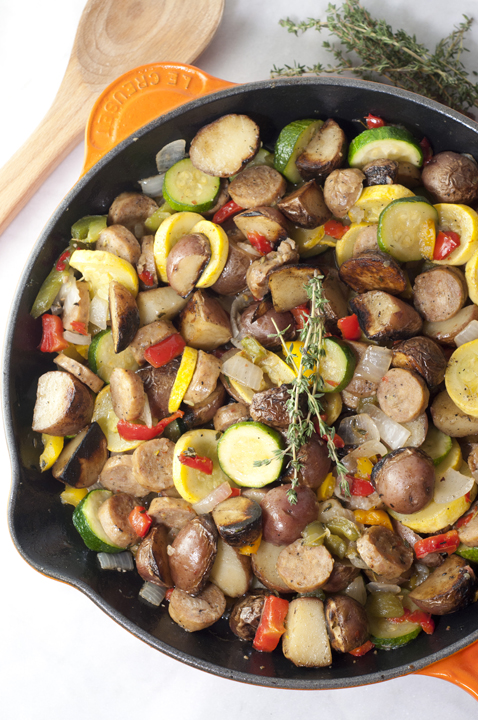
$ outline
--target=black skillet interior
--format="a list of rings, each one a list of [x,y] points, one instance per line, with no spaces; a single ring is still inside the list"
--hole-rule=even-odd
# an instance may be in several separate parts
[[[422,634],[406,647],[389,652],[370,653],[356,661],[352,656],[335,654],[332,667],[317,669],[297,668],[283,657],[280,649],[271,654],[259,654],[233,636],[223,620],[208,630],[187,634],[170,620],[166,608],[155,609],[137,598],[142,581],[134,571],[126,574],[100,571],[94,554],[86,549],[71,522],[72,508],[59,503],[59,484],[49,474],[38,473],[39,441],[30,429],[38,376],[55,367],[47,356],[38,351],[41,321],[32,319],[28,312],[44,277],[68,241],[72,223],[86,214],[104,213],[115,196],[124,190],[139,189],[134,181],[155,173],[155,154],[165,144],[180,137],[190,141],[198,129],[215,118],[231,112],[246,113],[259,123],[264,144],[273,143],[282,127],[293,120],[306,117],[335,118],[351,138],[364,128],[358,121],[370,112],[394,123],[400,123],[416,134],[418,141],[426,134],[436,151],[451,150],[470,153],[478,158],[478,125],[466,117],[416,95],[372,83],[346,79],[304,78],[261,82],[229,89],[190,103],[156,120],[114,149],[75,186],[56,211],[36,245],[25,270],[12,309],[5,345],[3,394],[6,429],[13,466],[13,481],[9,517],[12,538],[25,560],[46,575],[68,582],[85,593],[117,622],[150,645],[187,664],[221,676],[254,684],[288,688],[322,689],[344,687],[375,682],[411,672],[459,650],[478,638],[478,617],[475,606],[438,620],[436,632],[430,636]]]

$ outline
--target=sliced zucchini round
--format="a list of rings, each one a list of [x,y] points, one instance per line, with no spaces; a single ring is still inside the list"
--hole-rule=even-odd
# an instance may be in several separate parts
[[[406,621],[399,623],[395,623],[386,618],[381,618],[369,617],[369,628],[371,635],[371,640],[375,647],[381,649],[393,649],[403,646],[415,638],[421,632],[421,627],[416,623]]]
[[[467,546],[462,543],[459,546],[457,550],[456,549],[456,554],[465,559],[473,562],[478,564],[478,547],[471,547]]]
[[[112,373],[115,368],[122,368],[128,370],[136,371],[139,367],[132,354],[131,350],[127,348],[123,351],[119,353],[115,353],[111,329],[107,329],[97,334],[92,340],[88,352],[88,364],[91,370],[108,384]]]
[[[296,159],[303,151],[317,130],[323,125],[323,121],[310,119],[295,120],[283,128],[276,143],[274,155],[274,167],[286,177],[286,179],[293,183],[300,183],[302,179],[296,166]]]
[[[335,393],[340,392],[348,385],[351,380],[355,370],[356,362],[355,356],[351,348],[339,339],[333,337],[329,337],[324,339],[323,345],[325,353],[320,362],[319,371],[324,384],[322,391],[326,393]]]
[[[420,449],[424,451],[432,460],[434,465],[437,466],[445,459],[452,449],[452,438],[439,430],[434,426],[430,425],[427,434],[426,438]]]
[[[382,158],[402,162],[408,162],[417,167],[421,167],[423,160],[423,151],[412,135],[406,129],[390,126],[366,130],[357,136],[350,145],[348,157],[349,165],[353,167],[362,168],[369,162]]]
[[[73,523],[86,545],[89,549],[98,552],[115,553],[122,552],[124,548],[121,548],[113,544],[105,532],[98,518],[98,511],[100,507],[113,493],[108,490],[97,489],[90,492],[84,497],[74,510],[73,517]]]
[[[233,425],[223,434],[218,443],[218,458],[223,472],[240,486],[259,488],[269,484],[278,479],[282,471],[284,459],[281,453],[284,447],[284,441],[282,435],[275,430],[259,422],[241,422]]]
[[[445,382],[446,388],[452,400],[458,407],[463,412],[474,417],[478,417],[478,340],[474,340],[463,345],[456,349],[449,360],[445,375]]]
[[[348,211],[348,216],[352,223],[362,223],[373,224],[378,223],[381,212],[392,202],[401,198],[407,198],[416,196],[411,190],[399,184],[394,184],[390,185],[377,185],[364,188],[360,196],[353,207]]]
[[[220,178],[205,174],[194,166],[189,158],[184,158],[172,166],[166,173],[164,178],[163,193],[164,198],[171,208],[178,211],[192,211],[200,213],[208,210],[213,206],[220,189]]]
[[[422,260],[421,239],[424,233],[427,233],[431,222],[436,224],[438,220],[438,211],[425,198],[416,196],[396,199],[387,206],[380,214],[378,225],[377,237],[379,248],[401,262]]]

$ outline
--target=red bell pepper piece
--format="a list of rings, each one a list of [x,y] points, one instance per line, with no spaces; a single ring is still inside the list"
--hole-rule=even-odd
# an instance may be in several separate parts
[[[221,224],[227,219],[240,212],[244,209],[233,201],[231,200],[221,207],[214,215],[211,221],[216,224]]]
[[[157,368],[165,365],[175,358],[181,355],[186,345],[185,341],[179,333],[171,335],[160,342],[146,349],[144,356],[147,361],[154,367]]]
[[[341,318],[337,321],[337,325],[342,335],[343,339],[348,340],[359,340],[361,336],[361,331],[356,313],[351,315]]]
[[[366,124],[368,129],[372,129],[386,126],[386,122],[381,118],[377,116],[373,115],[369,113],[369,115],[365,117]]]
[[[286,600],[273,595],[268,595],[265,599],[260,622],[255,635],[253,643],[253,647],[260,652],[272,652],[277,646],[281,637],[285,632],[284,622],[288,611],[289,602]]]
[[[314,428],[316,432],[321,438],[323,441],[328,442],[332,439],[326,434],[321,435],[320,425],[318,421],[314,421]],[[336,448],[344,448],[345,444],[342,438],[335,432],[332,442]],[[326,415],[321,415],[321,419],[325,422],[326,418]]]
[[[266,255],[273,250],[273,246],[271,242],[267,240],[265,236],[255,231],[247,232],[247,238],[251,245],[262,255]]]
[[[85,323],[80,321],[71,321],[71,326],[76,333],[83,335],[88,335],[88,331]]]
[[[456,530],[452,530],[445,533],[428,537],[418,541],[414,546],[415,558],[420,559],[433,552],[445,552],[448,554],[455,552],[460,543],[458,532]]]
[[[455,526],[457,529],[462,527],[469,523],[476,515],[478,512],[478,508],[477,506],[474,510],[463,516],[457,521]],[[465,498],[469,503],[470,497],[466,498],[471,494],[469,493],[468,492],[466,496],[465,494]]]
[[[174,587],[171,587],[167,589],[165,596],[166,601],[170,602],[171,596],[174,590]]]
[[[355,657],[360,657],[364,655],[375,647],[373,643],[369,640],[362,645],[348,652]]]
[[[342,238],[344,234],[348,231],[348,227],[337,221],[332,219],[328,221],[324,224],[324,228],[325,234],[338,240]]]
[[[139,537],[144,537],[147,533],[152,523],[152,518],[148,514],[143,506],[135,506],[128,516],[129,522],[131,526],[135,532]]]
[[[50,314],[44,314],[42,317],[42,339],[39,349],[43,352],[59,352],[69,346],[67,341],[63,338],[63,325],[60,317]]]
[[[71,249],[66,249],[60,256],[55,266],[55,270],[59,272],[63,272],[65,270],[72,252]]]
[[[419,143],[422,149],[423,155],[423,166],[427,165],[433,157],[433,150],[429,141],[425,136]]]
[[[140,273],[138,275],[139,279],[143,282],[143,284],[149,287],[153,286],[154,284],[154,278],[151,272],[145,269]]]
[[[350,490],[351,494],[355,496],[364,497],[371,495],[375,490],[375,489],[372,483],[366,480],[350,475],[346,475],[349,482]]]
[[[443,260],[449,256],[461,243],[460,235],[456,232],[447,230],[448,231],[440,231],[436,238],[433,255],[433,260]]]
[[[117,426],[117,431],[122,438],[129,441],[134,441],[138,440],[143,441],[147,441],[159,436],[170,423],[179,418],[183,417],[184,411],[178,410],[177,412],[159,422],[154,426],[150,428],[145,425],[137,424],[123,420],[119,420]]]
[[[310,316],[310,310],[308,304],[303,304],[290,309],[293,316],[298,330],[302,330]]]
[[[229,497],[233,497],[240,496],[241,494],[241,489],[239,488],[231,488],[231,493]]]
[[[196,454],[185,454],[183,451],[178,457],[180,463],[192,469],[199,470],[199,471],[212,476],[213,468],[213,461],[209,458],[205,456],[201,456]]]
[[[395,623],[412,622],[420,625],[426,634],[433,634],[435,627],[431,614],[421,610],[416,610],[412,612],[406,607],[403,615],[395,618],[388,618],[391,622]]]

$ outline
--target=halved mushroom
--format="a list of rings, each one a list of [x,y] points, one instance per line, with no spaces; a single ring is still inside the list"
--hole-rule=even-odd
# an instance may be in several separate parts
[[[304,179],[308,180],[314,178],[324,178],[344,163],[346,156],[347,142],[345,134],[338,124],[332,119],[328,119],[314,135],[302,153],[297,157],[296,164],[299,172]]]
[[[218,535],[215,525],[210,515],[201,515],[189,521],[180,531],[168,551],[171,573],[174,586],[192,595],[198,595],[206,584],[216,556]]]
[[[322,190],[315,180],[311,180],[289,194],[278,202],[278,208],[295,224],[301,227],[312,229],[324,224],[331,217],[331,213],[324,199],[324,194]]]
[[[381,185],[388,184],[393,184],[397,182],[397,178],[399,166],[398,162],[384,158],[373,160],[365,165],[362,169],[362,171],[365,176],[365,186]]]
[[[166,265],[167,278],[170,285],[180,296],[185,297],[192,292],[204,269],[208,263],[211,257],[211,248],[208,238],[204,235],[200,233],[186,235],[179,240],[169,253]]]
[[[325,615],[328,634],[333,648],[339,652],[346,653],[364,644],[368,638],[368,624],[367,615],[364,607],[356,600],[350,596],[342,595],[334,595],[327,598],[325,605]]]
[[[234,217],[234,223],[247,238],[248,233],[254,232],[258,233],[264,237],[272,244],[276,244],[288,237],[288,229],[286,220],[280,211],[275,208],[267,207],[255,207],[255,208],[243,211]]]
[[[115,353],[120,353],[128,347],[135,337],[140,325],[140,316],[136,301],[132,294],[120,283],[116,281],[111,281],[109,287],[109,304],[111,323],[112,336]]]
[[[334,216],[340,218],[345,217],[349,210],[356,202],[362,193],[363,183],[365,177],[362,171],[356,168],[336,169],[325,179],[324,190],[324,199],[327,206]]]
[[[243,547],[247,545],[252,545],[260,537],[262,530],[262,510],[259,504],[253,500],[241,495],[235,497],[231,497],[220,503],[213,509],[212,514],[215,523],[219,533],[225,542],[234,547]]]
[[[97,481],[107,459],[108,455],[106,438],[97,422],[93,422],[79,433],[66,445],[52,468],[52,473],[54,477],[71,486],[82,488],[91,486]]]
[[[139,574],[144,580],[163,587],[171,587],[173,583],[169,566],[169,560],[167,550],[168,530],[165,525],[160,524],[153,527],[142,541],[135,556],[136,567]]]

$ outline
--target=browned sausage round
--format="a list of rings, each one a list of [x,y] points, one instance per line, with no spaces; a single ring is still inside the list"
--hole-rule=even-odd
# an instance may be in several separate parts
[[[231,183],[229,187],[229,192],[232,199],[242,208],[253,208],[271,205],[284,195],[286,190],[286,182],[282,175],[276,170],[268,166],[261,165],[247,168],[238,175]]]
[[[417,419],[427,408],[429,399],[429,391],[425,382],[422,377],[408,370],[400,368],[391,368],[383,377],[377,389],[377,397],[380,407],[387,416],[399,423],[410,422]]]
[[[157,438],[143,443],[133,452],[133,470],[135,479],[149,491],[154,492],[158,492],[174,486],[172,472],[174,443],[166,438]]]
[[[362,559],[373,572],[388,579],[394,579],[410,568],[413,562],[413,550],[406,546],[399,536],[383,526],[374,526],[367,529],[357,542],[357,549]]]
[[[178,530],[185,526],[189,521],[195,517],[195,513],[191,506],[182,498],[166,497],[153,498],[148,510],[148,514],[158,523],[164,524],[167,528]]]
[[[430,322],[445,321],[455,316],[464,305],[467,297],[467,287],[465,277],[459,269],[452,267],[436,267],[417,276],[413,289],[414,297],[413,301],[416,309],[425,320]]]
[[[125,493],[118,493],[109,497],[105,502],[101,504],[98,510],[98,518],[105,532],[113,543],[119,547],[123,548],[127,548],[139,539],[129,522],[129,516],[135,505],[134,499],[129,495]]]
[[[180,627],[189,632],[193,632],[204,629],[214,624],[223,614],[226,608],[226,602],[225,597],[221,590],[216,586],[212,584],[208,584],[195,598],[176,587],[173,591],[169,601],[168,611],[170,616]]]
[[[376,223],[362,229],[358,234],[353,247],[353,256],[355,257],[361,254],[361,253],[370,251],[375,252],[379,250],[377,238],[378,225]]]
[[[223,432],[232,425],[242,420],[246,420],[249,416],[249,411],[245,404],[237,402],[238,403],[233,403],[223,406],[217,410],[214,416],[214,429],[218,432]]]
[[[133,459],[131,455],[117,455],[109,458],[104,465],[100,475],[99,480],[104,487],[115,492],[125,492],[136,497],[143,497],[150,491],[142,485],[136,480],[133,469]]]
[[[112,373],[110,379],[110,384],[111,398],[114,411],[118,418],[131,422],[139,418],[143,412],[146,400],[146,396],[141,378],[133,371],[122,368],[115,368]]]
[[[99,236],[96,245],[96,250],[102,250],[113,254],[125,260],[135,266],[141,256],[141,249],[138,241],[131,231],[122,225],[110,225],[102,231]]]
[[[308,546],[303,544],[300,538],[281,551],[277,561],[277,571],[288,587],[300,593],[310,592],[326,583],[332,572],[334,562],[330,553],[324,545]]]

